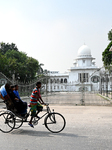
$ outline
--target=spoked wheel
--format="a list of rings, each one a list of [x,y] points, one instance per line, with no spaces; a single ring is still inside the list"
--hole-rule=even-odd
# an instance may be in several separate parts
[[[15,126],[15,124],[14,115],[10,112],[5,112],[1,114],[0,115],[0,130],[5,133],[7,133],[13,130]]]
[[[49,115],[45,118],[45,122],[43,123],[45,123],[45,127],[50,131],[53,133],[58,133],[62,131],[65,127],[66,123],[65,119],[61,114],[53,112],[54,113],[47,114]]]

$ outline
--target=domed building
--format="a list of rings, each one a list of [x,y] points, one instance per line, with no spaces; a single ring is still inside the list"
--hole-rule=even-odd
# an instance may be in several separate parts
[[[61,74],[58,72],[50,72],[50,77],[48,85],[48,91],[83,91],[81,90],[90,91],[95,91],[99,90],[99,74],[98,69],[100,69],[96,66],[94,61],[92,61],[96,59],[92,57],[90,48],[86,45],[84,43],[78,50],[77,56],[73,63],[73,67],[71,67],[68,71],[68,72]]]

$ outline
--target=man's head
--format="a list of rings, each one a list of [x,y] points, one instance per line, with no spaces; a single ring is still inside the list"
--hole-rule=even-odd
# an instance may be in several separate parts
[[[16,83],[15,88],[15,90],[18,90],[18,85]]]
[[[10,86],[12,91],[16,90],[15,89],[15,86],[13,85]]]
[[[5,86],[6,91],[8,91],[10,88],[10,84],[8,83],[6,83]]]
[[[37,82],[36,85],[39,89],[41,86],[41,82]]]

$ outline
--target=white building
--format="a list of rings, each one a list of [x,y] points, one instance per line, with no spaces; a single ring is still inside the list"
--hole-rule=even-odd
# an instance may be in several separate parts
[[[59,72],[55,72],[55,71],[50,72],[50,78],[48,82],[48,86],[47,89],[49,92],[52,91],[82,91],[80,90],[92,91],[99,90],[99,79],[100,81],[99,73],[99,69],[96,65],[95,67],[95,62],[92,60],[96,59],[92,57],[90,48],[86,45],[84,45],[80,47],[78,51],[77,57],[73,63],[73,67],[71,67],[68,71],[68,72],[61,74]]]

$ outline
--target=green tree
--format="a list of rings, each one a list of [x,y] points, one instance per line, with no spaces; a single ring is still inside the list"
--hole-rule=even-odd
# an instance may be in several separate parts
[[[41,65],[40,63],[38,69],[37,74],[43,74],[43,70],[42,66],[43,66],[45,65],[41,63]]]
[[[108,38],[111,42],[112,40],[112,29],[111,29],[108,34]]]
[[[9,50],[13,50],[18,51],[18,50],[17,46],[13,43],[9,44],[9,43],[6,44],[2,42],[1,45],[0,51],[3,55],[4,54]]]
[[[9,75],[11,71],[12,72],[15,72],[16,80],[19,77],[21,81],[27,82],[31,80],[35,79],[36,73],[39,67],[39,62],[35,59],[31,57],[28,57],[26,53],[13,50],[11,50],[13,51],[9,50],[5,53],[5,57],[6,56],[8,60],[8,64],[9,64],[7,69],[9,70]]]
[[[104,64],[105,67],[108,67],[111,63],[112,65],[112,52],[110,51],[109,51],[112,45],[112,40],[102,54],[102,60]]]
[[[18,51],[18,50],[15,44],[12,43],[10,44],[1,43],[0,54],[0,71],[4,73],[7,77],[12,78],[12,74],[15,73],[15,76],[17,80],[19,77],[20,81],[22,81],[27,82],[32,80],[36,78],[36,74],[38,71],[40,67],[39,68],[39,64],[38,60],[35,59],[31,57],[28,57],[26,53]]]
[[[3,73],[6,71],[7,65],[7,60],[6,56],[2,55],[1,51],[0,53],[0,72],[4,72]]]

